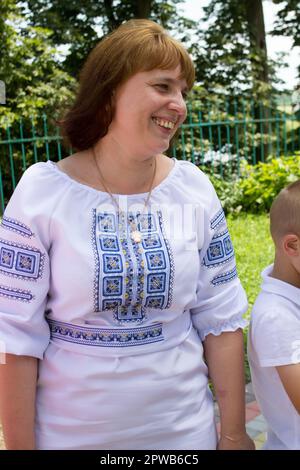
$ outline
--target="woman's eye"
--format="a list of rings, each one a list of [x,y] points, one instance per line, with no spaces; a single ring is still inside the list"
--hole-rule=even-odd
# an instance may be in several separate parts
[[[169,90],[168,89],[168,85],[166,84],[156,84],[156,88],[157,87],[165,91]]]

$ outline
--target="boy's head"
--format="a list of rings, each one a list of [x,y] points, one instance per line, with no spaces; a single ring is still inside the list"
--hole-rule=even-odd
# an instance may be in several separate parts
[[[271,233],[276,249],[276,253],[280,253],[288,256],[294,267],[300,275],[300,180],[297,181],[289,185],[281,191],[275,199],[271,207],[270,214],[270,227]]]

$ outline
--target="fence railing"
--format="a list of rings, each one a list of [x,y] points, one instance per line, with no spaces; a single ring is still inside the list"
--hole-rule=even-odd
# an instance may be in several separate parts
[[[269,105],[258,104],[253,101],[234,100],[209,102],[195,101],[188,105],[188,114],[185,122],[181,127],[176,142],[170,150],[169,154],[177,158],[189,160],[200,166],[210,173],[218,173],[225,178],[239,176],[242,160],[254,164],[260,161],[265,161],[270,155],[274,157],[292,155],[300,149],[300,106],[290,105],[286,107],[275,104]],[[22,119],[12,125],[6,125],[0,128],[0,209],[3,210],[20,177],[27,167],[36,162],[50,160],[57,161],[72,153],[72,149],[67,149],[63,146],[59,128],[55,125],[55,121],[43,114],[40,118]]]

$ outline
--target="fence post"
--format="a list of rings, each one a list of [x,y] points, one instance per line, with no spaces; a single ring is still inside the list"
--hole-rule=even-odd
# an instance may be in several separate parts
[[[6,103],[6,91],[5,84],[1,79],[0,82],[0,105],[5,105]]]

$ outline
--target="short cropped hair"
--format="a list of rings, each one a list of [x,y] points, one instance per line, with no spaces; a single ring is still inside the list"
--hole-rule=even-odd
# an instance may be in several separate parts
[[[273,202],[270,211],[270,229],[272,237],[275,243],[287,234],[290,233],[298,235],[300,238],[300,179],[289,185],[280,192]]]
[[[98,140],[106,135],[114,114],[113,94],[118,87],[136,73],[156,69],[173,69],[180,65],[181,69],[180,79],[186,79],[188,90],[192,88],[195,78],[195,69],[191,58],[182,44],[170,36],[161,26],[150,20],[135,19],[126,22],[99,42],[97,46],[92,50],[80,73],[79,88],[75,101],[62,120],[58,121],[61,127],[63,136],[69,145],[78,150],[85,150],[94,145]]]

